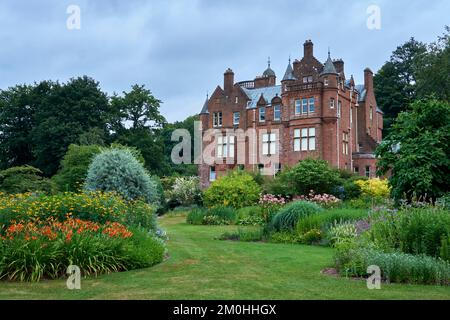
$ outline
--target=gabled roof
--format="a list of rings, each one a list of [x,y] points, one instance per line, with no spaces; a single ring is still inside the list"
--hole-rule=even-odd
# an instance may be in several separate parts
[[[281,97],[281,85],[276,85],[278,86],[265,87],[254,89],[250,89],[242,88],[250,100],[247,105],[247,109],[252,109],[257,107],[257,103],[261,98],[261,94],[269,106],[271,103],[272,99],[276,97],[277,96]]]
[[[293,73],[293,69],[290,62],[289,62],[288,66],[287,66],[285,74],[282,80],[282,81],[291,80],[296,80],[296,79]]]

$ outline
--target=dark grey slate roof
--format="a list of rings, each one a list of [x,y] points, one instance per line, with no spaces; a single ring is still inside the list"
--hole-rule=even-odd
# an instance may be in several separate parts
[[[296,79],[293,73],[293,69],[290,62],[289,63],[286,70],[285,74],[282,81],[291,80],[296,80]]]
[[[206,98],[206,100],[204,104],[200,113],[201,114],[209,114],[208,107],[208,98]]]
[[[270,68],[270,66],[264,71],[263,76],[276,76],[275,72]]]
[[[281,97],[281,85],[277,85],[277,86],[266,87],[254,89],[250,89],[242,88],[242,89],[246,94],[249,97],[250,101],[248,102],[247,109],[252,109],[257,107],[257,104],[261,96],[261,94],[269,106],[270,105],[273,98],[277,96]]]
[[[321,74],[337,74],[337,72],[332,60],[329,54],[327,61],[325,63],[323,70]]]
[[[355,86],[356,90],[358,90],[359,94],[359,97],[358,102],[362,102],[365,101],[366,95],[366,91],[365,86],[360,84]]]

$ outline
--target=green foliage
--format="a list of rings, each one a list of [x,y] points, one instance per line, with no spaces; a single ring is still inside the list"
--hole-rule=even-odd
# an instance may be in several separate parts
[[[310,202],[301,201],[297,201],[289,204],[280,210],[274,217],[272,223],[273,228],[277,231],[290,231],[294,230],[297,223],[301,218],[311,215],[320,213],[324,210],[319,206]]]
[[[322,239],[323,238],[323,234],[321,230],[317,229],[312,229],[308,231],[302,236],[303,240],[303,243],[311,245],[311,244],[315,244],[319,243]]]
[[[183,206],[189,206],[200,202],[201,198],[200,182],[198,177],[177,177],[172,185],[171,190],[167,192],[169,201],[175,201]]]
[[[395,252],[389,253],[385,253],[368,249],[348,250],[349,261],[341,268],[341,272],[349,276],[367,276],[367,267],[371,265],[379,266],[382,273],[383,279],[393,282],[400,283],[425,284],[434,285],[446,285],[450,284],[450,263],[442,260],[423,255],[414,255]]]
[[[9,168],[0,172],[0,192],[12,194],[31,192],[41,192],[49,194],[53,192],[55,188],[52,182],[48,179],[42,177],[42,173],[39,169],[25,165],[27,166],[15,167]]]
[[[229,207],[215,207],[213,208],[212,208],[207,211],[206,218],[211,217],[215,217],[217,221],[225,222],[219,224],[231,224],[235,222],[236,220],[236,212],[233,208]],[[209,223],[204,223],[207,224]]]
[[[280,194],[289,196],[300,195],[308,195],[312,189],[317,194],[333,193],[336,187],[340,185],[341,180],[337,171],[330,167],[327,161],[308,158],[302,161],[292,168],[286,168],[274,178],[272,184],[269,188],[272,194]]]
[[[257,242],[262,240],[264,235],[263,230],[261,227],[239,227],[236,232],[226,232],[222,234],[219,238],[219,240],[230,240],[248,242]]]
[[[197,225],[201,225],[203,224],[203,220],[206,215],[207,210],[203,208],[197,208],[192,210],[188,213],[186,221],[188,224]]]
[[[96,145],[76,145],[72,144],[69,147],[67,152],[61,162],[61,168],[53,178],[60,191],[76,192],[80,191],[82,188],[86,178],[88,169],[95,155],[100,154],[100,147]]]
[[[303,237],[295,233],[289,232],[275,232],[270,234],[270,236],[269,241],[273,243],[290,244],[303,244]]]
[[[374,242],[378,248],[385,250],[398,250],[405,253],[416,254],[425,254],[431,256],[444,258],[449,256],[448,247],[447,252],[443,249],[443,244],[450,239],[450,211],[438,208],[426,207],[424,208],[405,208],[397,212],[383,212],[379,214],[373,222],[368,234],[370,240]]]
[[[149,203],[155,204],[159,205],[158,192],[156,183],[145,170],[140,162],[138,162],[129,151],[123,150],[112,149],[103,151],[94,158],[89,168],[85,185],[85,189],[89,191],[93,191],[97,190],[107,192],[116,192],[123,196],[127,200],[141,199]]]
[[[358,235],[356,227],[353,223],[349,222],[345,222],[341,223],[335,223],[328,231],[327,237],[330,242],[332,246],[338,246],[344,243],[352,243],[356,239]]]
[[[6,279],[16,281],[38,281],[44,278],[57,279],[66,273],[67,266],[72,265],[79,266],[84,276],[101,274],[149,267],[162,261],[165,248],[161,242],[142,230],[134,229],[132,238],[111,237],[100,232],[82,233],[74,233],[69,242],[65,233],[59,232],[54,240],[41,235],[33,240],[18,236],[13,238],[0,240],[0,279]]]
[[[315,229],[326,231],[336,222],[340,223],[347,222],[354,222],[368,217],[368,210],[362,209],[332,209],[319,214],[303,217],[299,220],[297,224],[296,229],[299,234],[304,234],[309,231]]]
[[[237,210],[237,223],[238,225],[247,226],[253,226],[264,225],[265,223],[263,210],[261,207],[257,206],[254,206],[250,207],[245,207]]]
[[[49,218],[53,218],[59,221],[64,221],[69,216],[71,217],[103,224],[108,221],[113,222],[119,222],[131,227],[140,227],[150,230],[156,230],[156,222],[155,209],[151,206],[141,201],[135,201],[127,202],[121,197],[115,194],[95,192],[83,194],[67,193],[48,196],[42,195],[37,196],[26,194],[19,194],[11,196],[0,196],[0,235],[10,225],[13,220],[20,221],[30,221],[34,219],[45,220]]]
[[[393,197],[398,200],[405,196],[409,200],[414,196],[437,198],[444,195],[450,188],[450,180],[446,178],[450,175],[450,103],[433,100],[421,100],[412,104],[411,111],[400,114],[389,136],[377,149],[376,153],[380,158],[378,164],[380,173],[393,172],[390,181]]]
[[[257,204],[261,191],[260,187],[247,172],[233,171],[228,175],[220,178],[212,183],[210,187],[205,191],[203,197],[204,205],[208,207],[223,206],[229,206],[237,209]]]

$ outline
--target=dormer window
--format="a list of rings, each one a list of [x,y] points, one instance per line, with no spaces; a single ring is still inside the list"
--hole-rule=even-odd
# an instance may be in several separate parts
[[[304,76],[303,79],[303,83],[309,83],[313,82],[313,77],[311,76]]]

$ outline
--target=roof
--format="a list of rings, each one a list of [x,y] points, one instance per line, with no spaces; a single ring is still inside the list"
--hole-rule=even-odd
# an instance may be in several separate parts
[[[367,90],[366,92],[365,86],[360,84],[355,86],[356,90],[360,93],[359,96],[358,102],[362,102],[365,101]]]
[[[268,105],[272,105],[271,104],[272,99],[278,96],[281,98],[281,85],[276,85],[278,86],[264,87],[255,89],[251,89],[243,88],[242,89],[246,94],[249,98],[250,100],[247,106],[248,109],[252,109],[257,107],[257,104],[260,99],[262,95]]]
[[[296,79],[293,73],[293,69],[290,62],[289,62],[288,66],[287,66],[285,74],[282,81],[291,80],[296,80]]]
[[[275,72],[270,68],[270,66],[264,71],[263,76],[276,76]]]
[[[322,72],[320,73],[323,74],[337,74],[337,72],[332,60],[329,54],[328,57],[327,61],[326,61]]]
[[[208,107],[208,98],[206,98],[206,100],[204,104],[200,113],[201,114],[209,114]]]

